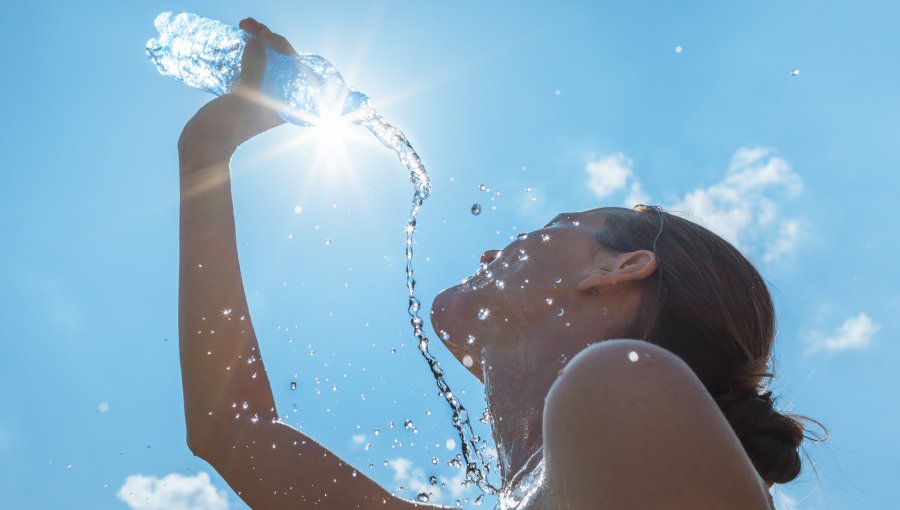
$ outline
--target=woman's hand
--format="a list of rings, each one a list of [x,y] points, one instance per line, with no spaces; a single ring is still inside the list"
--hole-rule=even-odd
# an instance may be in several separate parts
[[[265,67],[265,44],[283,54],[289,55],[297,52],[283,36],[271,32],[268,27],[251,18],[246,18],[240,22],[239,27],[255,36],[246,44],[242,57],[242,69],[240,79],[232,92],[216,98],[202,107],[185,126],[179,141],[179,149],[183,150],[199,144],[211,144],[225,151],[230,156],[240,144],[259,134],[284,123],[277,113],[277,105],[260,93],[260,85]]]

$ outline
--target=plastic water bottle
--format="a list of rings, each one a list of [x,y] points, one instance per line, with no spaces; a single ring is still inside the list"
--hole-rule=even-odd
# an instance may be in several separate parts
[[[215,20],[184,12],[179,13],[163,12],[153,22],[160,35],[147,42],[147,55],[161,73],[191,86],[219,95],[230,92],[239,80],[241,69],[241,57],[247,42],[255,36],[247,32]],[[305,54],[284,55],[265,45],[266,64],[261,85],[263,94],[285,105],[278,113],[285,121],[304,126],[315,124],[319,116],[337,117],[355,111],[368,102],[367,96],[347,86],[341,75],[329,61],[319,55]]]

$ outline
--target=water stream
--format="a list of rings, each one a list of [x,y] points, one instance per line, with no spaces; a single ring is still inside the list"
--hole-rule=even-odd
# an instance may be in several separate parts
[[[419,351],[427,363],[441,395],[452,409],[452,424],[459,436],[463,460],[466,465],[466,483],[475,483],[483,493],[496,494],[500,491],[487,480],[491,467],[485,456],[486,445],[483,439],[474,432],[468,412],[445,381],[443,370],[429,349],[429,340],[425,334],[423,327],[424,322],[420,315],[421,304],[415,293],[415,282],[413,266],[413,246],[418,214],[425,200],[430,196],[431,186],[428,174],[418,155],[409,142],[404,133],[387,122],[367,103],[362,106],[361,119],[356,122],[370,131],[387,147],[396,152],[400,160],[409,171],[409,178],[415,189],[406,228],[406,283],[408,294],[408,312]]]

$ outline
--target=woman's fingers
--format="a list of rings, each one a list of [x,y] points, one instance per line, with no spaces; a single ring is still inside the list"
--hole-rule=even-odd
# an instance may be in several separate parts
[[[251,39],[246,45],[242,55],[241,64],[242,67],[239,85],[254,90],[259,88],[264,73],[265,65],[265,60],[263,43],[256,39]]]
[[[296,50],[292,46],[284,37],[271,31],[267,26],[257,21],[251,17],[243,19],[239,24],[239,27],[244,30],[263,40],[267,44],[280,53],[287,55],[295,54]]]
[[[261,26],[253,17],[249,17],[244,19],[239,22],[239,28],[250,33],[257,36]]]
[[[265,24],[260,24],[261,29],[258,35],[268,44],[277,51],[283,54],[289,55],[297,53],[287,39],[279,34],[273,33]]]

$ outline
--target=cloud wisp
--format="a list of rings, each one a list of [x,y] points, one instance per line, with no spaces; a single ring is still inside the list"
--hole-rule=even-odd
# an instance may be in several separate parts
[[[776,510],[799,510],[798,501],[786,493],[778,486],[774,486],[770,492],[771,492]]]
[[[228,506],[226,492],[217,490],[211,482],[209,475],[203,471],[194,476],[186,476],[176,473],[172,473],[160,478],[138,474],[128,476],[125,482],[117,493],[117,497],[125,503],[131,510],[227,510]]]
[[[806,352],[807,355],[822,351],[834,352],[865,348],[869,346],[875,333],[880,329],[880,325],[875,323],[866,313],[862,312],[855,316],[848,318],[833,332],[829,336],[814,331],[808,335],[810,339],[810,345]]]
[[[403,491],[400,496],[408,499],[422,501],[426,500],[419,499],[420,495],[427,495],[427,501],[431,503],[440,503],[449,504],[456,500],[465,501],[467,496],[471,496],[472,488],[463,486],[465,479],[465,473],[461,469],[452,479],[442,475],[433,477],[434,483],[430,483],[432,477],[425,477],[425,471],[420,467],[414,467],[411,460],[400,457],[387,461],[389,466],[394,470],[394,481],[398,487],[403,487]],[[449,497],[452,501],[447,501],[444,497]],[[444,494],[445,489],[449,494]]]
[[[693,189],[671,204],[663,204],[667,210],[691,217],[744,251],[761,258],[763,262],[774,263],[793,252],[804,237],[803,222],[799,218],[783,217],[778,203],[797,196],[803,191],[802,181],[785,160],[775,155],[771,149],[759,147],[745,147],[737,150],[733,155],[725,176],[720,181],[708,186]],[[587,162],[588,186],[600,200],[621,192],[628,191],[623,204],[629,208],[640,203],[650,203],[651,197],[645,192],[640,180],[633,170],[633,161],[620,153]]]

